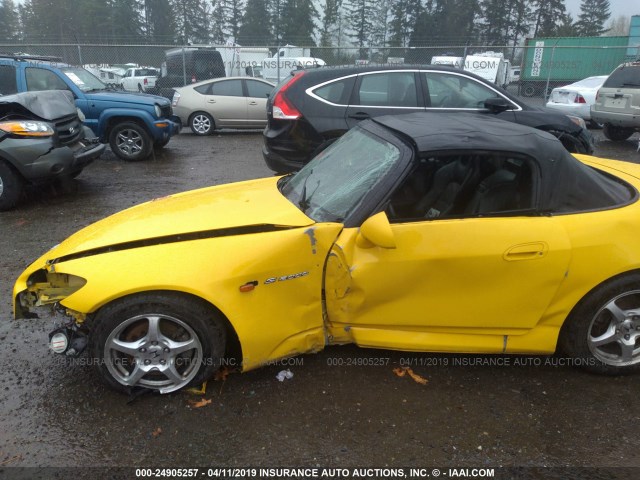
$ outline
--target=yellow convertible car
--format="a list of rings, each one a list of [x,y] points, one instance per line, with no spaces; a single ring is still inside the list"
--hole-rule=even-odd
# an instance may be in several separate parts
[[[86,347],[99,373],[110,386],[126,392],[135,387],[168,393],[209,378],[222,362],[234,362],[245,371],[283,357],[318,351],[329,345],[352,343],[360,346],[411,351],[550,354],[560,347],[566,356],[591,371],[614,374],[637,370],[640,364],[640,166],[617,161],[571,156],[554,136],[532,128],[472,114],[419,113],[366,120],[332,144],[296,174],[217,186],[168,196],[128,209],[83,229],[36,260],[17,280],[14,290],[14,317],[29,318],[37,306],[52,305],[69,316],[68,324],[50,333],[50,348],[63,355],[79,355]]]

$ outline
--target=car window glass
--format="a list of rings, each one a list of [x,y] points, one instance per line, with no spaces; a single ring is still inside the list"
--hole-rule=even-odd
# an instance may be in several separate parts
[[[7,95],[17,93],[16,69],[12,66],[8,65],[0,65],[0,95]]]
[[[388,106],[417,107],[417,98],[415,82],[415,77],[413,72],[386,72],[376,74],[362,75],[360,86],[358,91],[359,99],[359,105],[368,106]]]
[[[340,81],[332,82],[322,87],[316,89],[312,92],[317,96],[335,104],[345,104],[347,100],[343,99],[343,95],[345,95],[345,89],[348,83],[352,82],[352,79],[345,79]]]
[[[206,84],[195,87],[194,86],[194,90],[201,94],[206,95],[208,95],[211,89],[212,83],[208,83]]]
[[[222,81],[218,82],[212,84],[210,92],[211,95],[228,96],[243,96],[242,85],[240,80],[230,80],[226,81]]]
[[[527,211],[532,213],[534,208],[533,181],[534,162],[525,157],[502,154],[463,154],[436,156],[422,159],[418,165],[391,197],[387,211],[388,218],[396,222],[484,216],[493,216],[522,215]]]
[[[249,97],[252,97],[266,99],[274,88],[271,85],[261,82],[253,80],[246,80],[246,83]]]
[[[27,90],[31,91],[50,90],[67,90],[68,87],[62,79],[52,71],[40,68],[27,68],[25,71]]]
[[[436,72],[423,72],[427,84],[429,96],[429,106],[433,108],[453,108],[480,109],[484,108],[484,101],[490,98],[494,98],[498,96],[495,91],[480,83],[472,79],[459,75]]]
[[[623,66],[614,71],[609,77],[604,84],[603,87],[608,88],[640,87],[640,66]]]

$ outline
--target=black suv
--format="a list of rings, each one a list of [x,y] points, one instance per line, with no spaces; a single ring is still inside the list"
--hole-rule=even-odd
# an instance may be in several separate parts
[[[342,67],[320,68],[294,72],[277,86],[269,97],[267,105],[268,124],[264,132],[263,155],[268,166],[276,172],[283,173],[297,170],[323,148],[362,120],[383,115],[425,111],[448,112],[485,112],[505,120],[537,128],[555,134],[569,152],[591,154],[593,150],[592,138],[582,119],[565,115],[542,107],[529,106],[499,87],[474,74],[454,68],[435,66],[395,66]]]

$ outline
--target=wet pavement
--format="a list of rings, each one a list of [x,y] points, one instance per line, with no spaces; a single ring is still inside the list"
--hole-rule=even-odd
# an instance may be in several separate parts
[[[15,210],[0,215],[0,468],[26,466],[141,466],[152,467],[201,466],[296,466],[345,467],[368,466],[640,466],[637,450],[637,434],[640,423],[640,376],[610,378],[591,375],[566,365],[561,357],[498,357],[419,354],[359,349],[352,346],[337,347],[243,374],[232,374],[224,381],[210,382],[205,397],[213,402],[197,409],[190,403],[201,398],[187,393],[142,396],[129,404],[126,396],[112,392],[96,379],[86,357],[71,361],[47,351],[47,334],[61,317],[11,321],[11,290],[15,279],[27,264],[75,231],[107,215],[149,199],[188,189],[270,175],[261,158],[261,134],[229,133],[198,138],[185,131],[150,161],[126,164],[108,152],[70,185],[30,190],[28,199]],[[600,131],[593,131],[599,140],[597,155],[640,163],[637,134],[626,142],[616,144],[603,140]],[[393,369],[406,364],[429,381],[424,385],[394,374]],[[275,374],[288,367],[295,376],[280,383]]]

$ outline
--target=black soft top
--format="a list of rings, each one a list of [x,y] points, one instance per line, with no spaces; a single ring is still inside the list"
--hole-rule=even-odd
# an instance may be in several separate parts
[[[391,129],[410,140],[421,154],[429,152],[466,151],[507,152],[534,158],[540,170],[539,201],[538,209],[542,212],[560,213],[595,210],[628,204],[637,197],[637,190],[620,179],[585,165],[566,151],[558,139],[549,133],[526,126],[505,121],[489,115],[466,113],[423,112],[403,115],[377,117],[371,121]]]

